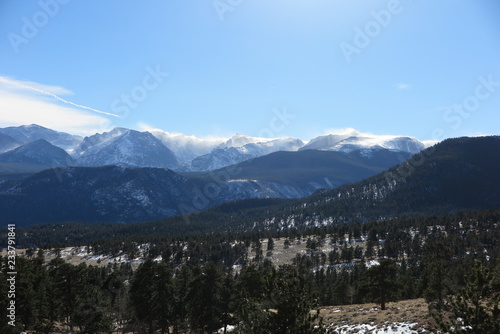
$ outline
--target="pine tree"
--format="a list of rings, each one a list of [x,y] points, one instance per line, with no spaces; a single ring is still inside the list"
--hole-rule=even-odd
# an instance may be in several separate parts
[[[148,332],[151,334],[156,330],[155,322],[156,318],[156,314],[159,310],[158,301],[157,285],[155,284],[157,272],[156,269],[156,264],[153,260],[148,260],[140,265],[133,277],[130,289],[130,295],[131,305],[134,310],[136,318],[141,324],[145,324],[148,328]]]
[[[477,263],[466,280],[466,286],[457,295],[449,297],[448,304],[448,308],[452,315],[447,317],[442,311],[435,311],[431,313],[442,330],[451,334],[463,334],[467,333],[480,334],[496,334],[500,333],[500,312],[499,308],[500,298],[500,266],[493,272],[478,263]]]
[[[430,307],[440,310],[444,307],[444,301],[448,288],[448,279],[449,267],[448,262],[451,257],[451,251],[447,245],[443,242],[435,242],[428,245],[425,250],[426,254],[424,258],[425,268],[423,275],[426,286],[424,292],[424,296]]]
[[[221,269],[214,264],[210,262],[203,269],[197,268],[194,273],[194,276],[189,289],[186,299],[191,327],[196,331],[202,333],[210,333],[220,328],[223,324],[223,319],[224,313],[222,303],[222,295],[224,278]]]
[[[191,268],[184,266],[176,272],[175,277],[173,282],[174,292],[172,303],[173,303],[173,328],[174,334],[178,334],[181,332],[187,331],[188,324],[187,321],[188,315],[187,306],[186,300],[192,278]]]
[[[240,324],[238,331],[240,333],[246,333],[265,334],[264,326],[268,317],[269,302],[267,297],[269,293],[268,278],[256,265],[250,265],[242,270],[235,283],[234,295],[235,313]]]
[[[367,294],[380,304],[382,310],[386,310],[386,304],[397,291],[395,288],[396,276],[397,268],[394,261],[386,259],[381,260],[379,265],[373,266],[366,271],[366,276],[368,280],[367,285]]]
[[[277,311],[269,313],[269,317],[267,323],[267,333],[278,334],[310,334],[323,332],[322,326],[314,326],[314,321],[318,319],[319,315],[319,310],[316,315],[311,315],[311,311],[314,306],[314,301],[311,290],[311,278],[307,276],[305,268],[295,268],[291,266],[281,266],[271,284],[271,297],[272,307]]]
[[[172,302],[174,294],[173,289],[172,274],[169,268],[164,264],[159,264],[156,269],[153,285],[154,283],[156,290],[156,294],[155,303],[157,303],[157,310],[156,317],[162,334],[166,333],[173,320],[173,307]]]

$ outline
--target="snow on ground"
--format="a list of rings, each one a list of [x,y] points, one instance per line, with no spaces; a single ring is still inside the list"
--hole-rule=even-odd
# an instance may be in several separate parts
[[[413,334],[422,333],[422,331],[418,331],[413,328],[419,325],[415,323],[389,323],[381,325],[369,325],[365,324],[333,326],[329,327],[329,333],[348,334]]]
[[[425,333],[425,330],[418,330],[413,329],[419,325],[415,323],[390,323],[382,325],[371,325],[363,324],[353,325],[331,326],[328,329],[328,333],[335,334],[414,334]],[[236,328],[236,326],[229,325],[226,329],[227,332],[233,332]],[[216,332],[220,334],[224,333],[224,328],[221,328]]]

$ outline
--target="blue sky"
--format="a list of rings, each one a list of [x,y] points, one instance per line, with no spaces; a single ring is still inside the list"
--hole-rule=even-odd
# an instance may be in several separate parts
[[[363,132],[414,136],[422,140],[436,140],[465,135],[499,134],[500,117],[500,3],[496,0],[467,1],[447,0],[356,1],[314,0],[202,0],[191,1],[59,0],[22,1],[0,1],[0,126],[36,123],[60,130],[83,134],[99,132],[118,126],[137,129],[158,128],[166,131],[201,136],[229,136],[237,132],[254,136],[295,137],[307,140],[336,129],[353,128]]]

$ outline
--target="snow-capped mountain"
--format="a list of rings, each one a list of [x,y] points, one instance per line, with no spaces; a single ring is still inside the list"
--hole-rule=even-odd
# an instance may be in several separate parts
[[[40,139],[19,147],[6,153],[0,154],[0,171],[34,172],[49,168],[72,166],[75,162],[67,152],[62,149],[51,144],[47,141],[43,139]]]
[[[210,153],[199,157],[193,160],[191,164],[190,170],[194,171],[213,170],[236,164],[249,159],[263,156],[274,152],[283,151],[296,151],[305,144],[300,139],[288,138],[256,138],[238,134],[221,144]],[[255,140],[263,140],[259,142],[255,142]],[[242,146],[238,145],[245,144]]]
[[[141,167],[177,168],[179,165],[174,153],[158,139],[148,132],[140,132],[128,129],[120,128],[116,128],[111,131],[84,138],[83,142],[75,150],[74,156],[80,166],[94,166],[115,165]]]
[[[222,143],[216,148],[219,149],[224,149],[232,147],[236,148],[245,146],[246,145],[252,143],[263,143],[275,140],[277,138],[272,138],[254,137],[241,134],[238,133],[233,136]]]
[[[415,154],[427,147],[422,142],[414,138],[402,136],[377,135],[361,133],[353,129],[349,129],[341,133],[324,135],[313,139],[299,150],[303,150],[313,149],[317,150],[338,151],[350,152],[356,150],[365,150],[378,149],[382,148]]]
[[[76,161],[79,166],[119,165],[141,167],[159,167],[187,171],[206,171],[218,169],[250,159],[267,155],[274,152],[283,151],[313,150],[349,152],[363,150],[368,157],[374,149],[387,149],[414,154],[424,149],[427,145],[411,137],[368,134],[349,129],[317,137],[307,143],[295,138],[263,138],[237,134],[229,138],[202,138],[158,130],[152,130],[141,132],[124,128],[116,128],[111,131],[97,134],[84,138],[34,125],[26,125],[0,129],[0,154],[39,139],[44,139],[50,143],[67,151]]]
[[[206,138],[202,139],[192,135],[190,136],[178,133],[171,133],[161,130],[147,130],[162,142],[166,146],[173,151],[181,165],[189,165],[194,158],[210,153],[213,149],[222,144],[226,140],[223,138]]]
[[[211,153],[195,158],[191,163],[188,169],[190,171],[202,171],[213,170],[221,168],[241,162],[252,158],[253,156],[247,153],[243,152],[238,148],[231,147],[224,149],[214,149]]]
[[[49,129],[35,124],[25,125],[15,127],[0,128],[0,133],[11,137],[21,144],[26,144],[42,138],[52,144],[65,150],[70,150],[78,145],[83,139],[81,136],[74,135]]]

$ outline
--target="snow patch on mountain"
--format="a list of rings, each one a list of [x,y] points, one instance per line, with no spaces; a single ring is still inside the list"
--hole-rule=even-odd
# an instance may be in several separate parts
[[[50,167],[63,167],[73,165],[74,161],[67,152],[43,139],[41,139],[28,143],[6,153],[0,154],[0,170],[9,170],[13,168],[15,170],[26,170],[30,166],[37,166],[42,169]]]
[[[272,141],[277,139],[278,138],[273,138],[253,137],[242,134],[237,133],[233,136],[218,146],[217,149],[224,149],[232,147],[236,148],[245,146],[246,145],[252,143],[264,143]]]
[[[0,134],[4,135],[3,140],[0,136],[0,150],[7,151],[38,139],[45,139],[50,143],[67,151],[82,166],[101,166],[109,164],[142,167],[154,167],[173,168],[185,171],[205,171],[214,170],[279,151],[315,150],[352,152],[359,150],[364,157],[371,157],[373,150],[386,149],[412,153],[417,153],[435,142],[421,142],[414,138],[402,136],[374,135],[357,131],[351,128],[334,131],[310,140],[306,145],[302,140],[293,138],[266,138],[237,134],[230,138],[214,137],[203,138],[148,128],[146,133],[123,128],[116,128],[110,131],[83,138],[52,130],[36,125],[26,125],[0,129]]]
[[[11,137],[21,144],[26,144],[40,139],[44,139],[53,145],[57,146],[65,150],[70,150],[77,146],[83,139],[82,137],[52,130],[35,124],[25,125],[15,127],[0,128],[0,133]]]
[[[246,142],[251,139],[263,139],[259,138],[237,135],[215,149],[210,153],[199,157],[193,160],[191,164],[190,171],[196,171],[213,170],[236,164],[246,160],[262,156],[279,151],[296,151],[305,144],[300,139],[288,138],[267,139],[262,142],[250,142],[240,147],[234,146]]]
[[[333,133],[317,137],[313,139],[299,150],[313,149],[318,150],[351,152],[355,150],[363,150],[364,154],[368,154],[367,149],[385,149],[401,151],[415,154],[426,148],[426,145],[420,141],[414,138],[405,136],[383,135],[377,135],[365,133],[361,133],[353,129],[348,129],[339,133]]]
[[[98,134],[85,138],[79,147],[75,150],[74,155],[80,166],[94,166],[115,165],[145,167],[178,168],[178,163],[174,153],[159,140],[150,133],[146,132],[142,132],[121,128],[116,128],[111,131],[102,134]]]

